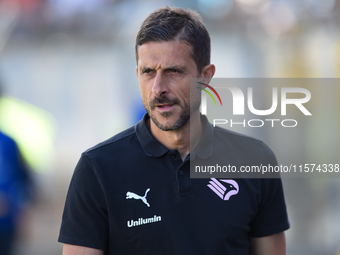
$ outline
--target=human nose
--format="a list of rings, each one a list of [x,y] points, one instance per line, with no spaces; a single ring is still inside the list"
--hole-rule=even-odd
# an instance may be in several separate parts
[[[160,72],[155,75],[153,83],[152,91],[157,97],[162,96],[168,93],[168,88],[165,77],[163,77],[164,75]]]

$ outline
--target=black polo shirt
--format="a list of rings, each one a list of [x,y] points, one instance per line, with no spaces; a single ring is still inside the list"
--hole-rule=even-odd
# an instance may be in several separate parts
[[[83,153],[74,172],[67,197],[62,221],[59,242],[105,250],[105,254],[115,255],[140,254],[158,255],[162,254],[183,255],[215,254],[244,255],[249,254],[249,237],[262,237],[281,232],[289,228],[281,181],[280,179],[190,179],[190,154],[183,162],[177,150],[169,150],[156,140],[150,133],[145,124],[146,116],[134,126]],[[247,152],[248,148],[256,147],[261,155],[250,155],[255,158],[263,157],[264,151],[268,151],[268,157],[273,157],[271,151],[260,141],[237,134],[215,128],[202,117],[205,128],[201,141],[207,143],[201,151],[194,151],[195,157],[213,157],[215,148],[207,141],[217,139],[233,140],[234,146],[245,146],[242,158]],[[226,154],[238,157],[237,153],[226,152]]]

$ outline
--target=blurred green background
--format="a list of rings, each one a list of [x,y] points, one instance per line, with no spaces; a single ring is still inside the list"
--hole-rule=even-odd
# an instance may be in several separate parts
[[[16,139],[29,165],[37,187],[36,198],[27,208],[20,221],[20,227],[15,248],[15,255],[61,255],[62,246],[57,240],[63,206],[70,179],[81,152],[135,123],[144,112],[135,71],[134,41],[141,22],[155,9],[167,5],[194,9],[201,14],[212,38],[212,62],[218,67],[215,77],[226,78],[335,78],[340,76],[340,0],[174,0],[170,1],[140,0],[0,0],[0,79],[4,97],[0,101],[0,128]],[[340,255],[340,179],[284,179],[285,192],[291,226],[287,234],[287,255]],[[327,91],[330,105],[339,109],[338,96],[339,90]],[[339,130],[329,129],[329,143],[339,143]],[[302,149],[308,147],[307,143],[300,145]],[[313,135],[317,135],[317,130],[313,130]]]

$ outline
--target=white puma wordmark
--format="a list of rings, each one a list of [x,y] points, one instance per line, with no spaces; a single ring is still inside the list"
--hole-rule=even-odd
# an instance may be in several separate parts
[[[142,200],[149,208],[150,206],[151,205],[147,202],[146,198],[147,194],[150,190],[150,189],[149,187],[146,191],[144,196],[143,197],[136,194],[132,192],[127,192],[126,195],[126,199],[132,199],[132,198],[137,200],[138,199]]]

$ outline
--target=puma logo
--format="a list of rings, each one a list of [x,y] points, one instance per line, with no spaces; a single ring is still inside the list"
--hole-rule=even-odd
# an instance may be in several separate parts
[[[126,199],[132,199],[132,198],[137,200],[139,199],[143,201],[149,208],[150,206],[150,204],[148,203],[146,198],[147,194],[150,190],[150,189],[149,187],[146,191],[144,196],[143,197],[136,194],[132,192],[127,192],[126,195]]]

